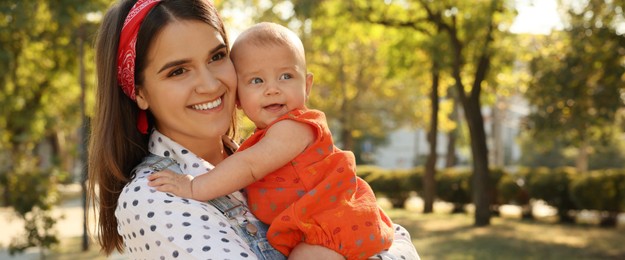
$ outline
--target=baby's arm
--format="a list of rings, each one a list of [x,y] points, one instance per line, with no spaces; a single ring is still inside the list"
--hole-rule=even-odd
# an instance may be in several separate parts
[[[186,197],[201,201],[213,199],[239,190],[283,166],[305,150],[307,146],[314,141],[315,136],[311,127],[306,124],[290,120],[283,120],[276,123],[268,129],[265,135],[258,143],[243,151],[235,153],[224,160],[208,173],[200,175],[194,178],[164,171],[155,173],[148,177],[150,181],[149,185],[155,187],[160,191],[173,193],[178,196]]]

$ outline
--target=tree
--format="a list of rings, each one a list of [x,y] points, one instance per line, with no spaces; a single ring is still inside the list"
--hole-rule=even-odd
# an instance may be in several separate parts
[[[394,66],[388,66],[395,42],[401,35],[395,30],[388,30],[384,27],[354,20],[343,1],[334,0],[314,1],[309,0],[291,1],[271,1],[271,4],[263,5],[259,2],[242,0],[231,2],[228,8],[233,8],[242,3],[252,4],[259,14],[253,20],[272,21],[285,25],[299,34],[305,46],[309,71],[314,74],[314,83],[309,101],[310,107],[324,111],[335,136],[341,148],[356,151],[361,150],[357,145],[367,140],[377,142],[383,142],[387,132],[407,122],[413,116],[406,113],[408,107],[418,104],[420,100],[409,94],[410,84],[421,85],[421,82],[407,81],[392,77]]]
[[[387,30],[383,27],[354,21],[340,1],[325,1],[319,8],[318,16],[312,23],[309,40],[311,44],[308,46],[309,68],[315,75],[315,84],[310,102],[312,106],[321,109],[338,123],[338,138],[344,149],[350,150],[354,148],[355,140],[367,135],[380,137],[385,135],[388,131],[397,127],[404,117],[406,118],[404,106],[410,97],[405,94],[408,88],[401,82],[387,78],[391,68],[386,65],[392,42],[388,40],[394,38],[396,32]]]
[[[591,145],[611,138],[616,130],[614,123],[618,110],[623,108],[622,94],[625,87],[625,68],[622,57],[625,53],[625,37],[617,33],[615,26],[618,21],[622,21],[623,15],[615,12],[615,7],[622,6],[624,1],[614,1],[592,0],[580,9],[568,7],[569,28],[562,32],[553,34],[546,38],[542,49],[530,63],[530,70],[534,77],[526,95],[533,108],[528,118],[529,126],[534,137],[540,140],[553,140],[562,144],[566,147],[575,147],[577,151],[576,167],[579,172],[587,171],[592,150]]]
[[[488,155],[483,117],[481,111],[482,105],[481,100],[483,86],[488,79],[488,73],[492,57],[497,53],[492,49],[493,42],[499,33],[497,26],[506,10],[501,1],[448,1],[431,1],[420,0],[416,1],[402,1],[396,4],[403,6],[406,12],[392,16],[393,21],[388,24],[398,24],[402,26],[412,26],[418,31],[422,31],[429,25],[446,34],[450,48],[451,65],[450,69],[454,84],[456,100],[461,104],[470,133],[473,169],[473,200],[476,207],[475,225],[481,226],[490,224],[490,210],[492,185],[490,183]],[[468,77],[472,77],[471,87],[466,87]]]
[[[47,247],[54,243],[54,239],[49,239],[47,231],[55,224],[50,221],[48,209],[57,201],[53,198],[56,184],[69,176],[68,172],[71,166],[66,164],[66,157],[72,157],[72,150],[64,140],[74,138],[79,124],[80,106],[78,101],[80,94],[78,79],[77,30],[89,11],[102,9],[105,3],[98,1],[61,0],[53,1],[35,0],[37,1],[0,1],[0,28],[0,67],[5,73],[0,74],[0,108],[3,112],[0,116],[0,148],[3,168],[0,168],[0,183],[3,188],[3,202],[7,205],[18,207],[28,206],[15,211],[26,220],[28,234],[36,236],[22,244],[14,244],[17,251],[23,250],[25,246],[34,246]],[[34,197],[34,202],[24,205],[17,203],[25,190],[18,190],[26,182],[34,178],[39,185],[39,191],[27,194]],[[37,153],[37,147],[49,139],[52,143],[54,157],[49,160],[42,160]],[[32,210],[32,215],[26,213]]]
[[[484,9],[480,10],[485,20],[477,19],[477,12],[474,19],[466,19],[467,16],[458,16],[460,9],[468,13],[471,7],[450,5],[444,6],[436,6],[423,0],[419,0],[420,5],[427,11],[427,20],[448,34],[453,54],[452,76],[455,80],[456,96],[463,108],[471,137],[471,147],[473,158],[473,201],[476,207],[475,216],[475,226],[489,225],[490,221],[490,211],[492,187],[489,172],[488,153],[484,123],[481,111],[481,98],[482,84],[487,78],[488,71],[493,53],[490,45],[494,39],[497,22],[496,15],[504,10],[501,2],[496,0],[490,1],[482,5]],[[473,82],[469,92],[465,87],[462,70],[467,56],[463,55],[474,55],[476,64],[473,73]],[[468,30],[476,28],[485,28],[476,35],[469,35]],[[472,54],[467,47],[475,43]],[[474,10],[479,8],[474,6]]]
[[[423,176],[423,183],[424,213],[429,213],[433,212],[433,204],[436,196],[435,169],[437,158],[437,139],[439,120],[439,90],[441,74],[441,69],[446,66],[442,65],[444,58],[444,40],[441,38],[442,34],[434,28],[428,28],[422,24],[401,21],[390,17],[403,12],[402,8],[381,3],[352,3],[351,12],[359,19],[375,24],[380,24],[390,29],[394,29],[406,32],[401,35],[411,35],[408,38],[419,39],[410,44],[405,44],[411,40],[403,39],[397,44],[393,46],[402,53],[397,58],[402,61],[398,64],[405,68],[395,68],[396,71],[403,70],[414,72],[410,73],[401,76],[421,77],[424,72],[417,64],[423,64],[425,59],[430,65],[429,71],[430,78],[422,81],[431,81],[431,86],[429,96],[429,100],[430,114],[415,118],[417,122],[422,121],[429,121],[429,126],[427,132],[427,140],[429,144],[429,154],[427,157],[425,165],[425,172]],[[410,34],[414,31],[418,31],[426,36],[421,38]],[[375,15],[374,10],[383,10],[383,15]],[[418,86],[414,92],[415,96],[420,96]],[[414,53],[407,52],[406,50],[414,49]],[[399,76],[399,73],[395,73],[394,76]],[[396,65],[396,63],[390,63],[389,65]],[[428,123],[423,122],[423,127]]]

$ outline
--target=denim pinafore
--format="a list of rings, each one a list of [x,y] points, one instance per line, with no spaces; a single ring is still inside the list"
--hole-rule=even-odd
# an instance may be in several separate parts
[[[246,204],[239,200],[228,195],[208,201],[206,202],[218,209],[226,218],[230,224],[232,229],[237,233],[244,242],[248,244],[251,249],[259,259],[274,260],[286,259],[287,258],[270,245],[267,239],[267,235],[268,225],[258,220],[254,217],[250,218],[246,217],[252,215]],[[179,166],[172,159],[150,154],[137,168],[144,166],[151,168],[156,172],[164,169],[168,169],[179,174],[183,174]]]

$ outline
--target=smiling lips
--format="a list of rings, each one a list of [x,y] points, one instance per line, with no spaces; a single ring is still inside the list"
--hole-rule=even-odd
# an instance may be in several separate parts
[[[209,110],[218,107],[222,102],[222,97],[219,97],[219,98],[213,101],[201,104],[194,105],[190,106],[194,109],[199,110]]]

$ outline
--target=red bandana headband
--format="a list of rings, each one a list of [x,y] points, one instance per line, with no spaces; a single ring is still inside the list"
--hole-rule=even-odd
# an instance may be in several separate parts
[[[134,81],[136,52],[135,47],[139,28],[145,17],[153,7],[162,0],[138,0],[131,9],[126,18],[122,28],[118,50],[117,67],[117,75],[118,83],[121,87],[124,93],[132,100],[136,102],[135,87]],[[148,122],[147,121],[146,111],[140,109],[137,120],[137,126],[140,132],[147,135]]]

